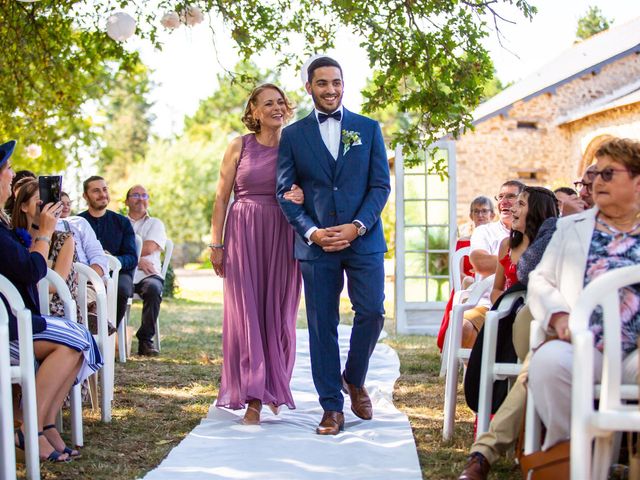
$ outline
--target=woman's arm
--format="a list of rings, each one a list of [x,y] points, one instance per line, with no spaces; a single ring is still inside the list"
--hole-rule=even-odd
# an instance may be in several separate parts
[[[498,256],[498,260],[496,267],[494,283],[492,291],[490,295],[492,305],[500,296],[504,292],[505,288],[505,274],[503,265],[501,264],[499,260],[503,258],[507,253],[509,244],[509,238],[505,238],[501,243],[499,249]]]
[[[223,245],[223,229],[229,200],[233,187],[237,170],[237,166],[242,148],[242,138],[238,137],[230,143],[224,155],[220,171],[212,215],[211,226],[211,243],[214,245]],[[215,272],[218,276],[223,276],[223,248],[211,248],[210,259]]]

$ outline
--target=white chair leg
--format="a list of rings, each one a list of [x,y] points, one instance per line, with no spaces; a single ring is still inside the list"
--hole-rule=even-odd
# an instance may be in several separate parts
[[[100,389],[100,397],[101,419],[103,423],[109,423],[112,417],[111,410],[112,396],[111,387],[109,382],[110,376],[108,372],[103,367],[103,371],[99,373]]]
[[[13,428],[13,403],[11,389],[11,374],[9,353],[6,347],[10,341],[5,323],[4,328],[0,329],[0,345],[2,345],[2,350],[0,350],[0,478],[5,478],[9,480],[14,480],[16,477],[15,468],[16,470]]]
[[[452,437],[455,420],[458,380],[459,365],[458,360],[458,351],[461,347],[462,325],[454,321],[450,326],[451,338],[447,361],[447,371],[445,383],[444,415],[443,430],[443,440],[447,441]],[[457,305],[452,313],[453,319],[456,318]]]
[[[25,450],[27,478],[31,480],[40,480],[40,463],[39,458],[37,422],[36,423],[37,414],[35,384],[27,381],[22,383],[22,404],[24,421],[25,441]],[[33,365],[29,368],[33,369]]]
[[[83,447],[82,409],[81,385],[77,384],[72,388],[70,396],[71,414],[71,426],[72,442],[75,447]]]
[[[106,352],[104,361],[104,365],[102,370],[105,377],[105,382],[107,382],[107,387],[108,397],[110,401],[113,401],[114,388],[115,368],[115,363],[114,359],[115,353],[115,335],[111,335],[107,343]]]
[[[488,431],[490,419],[494,378],[495,355],[497,346],[497,332],[498,322],[494,312],[487,312],[484,325],[483,352],[481,362],[480,380],[476,436]]]
[[[614,434],[612,432],[604,436],[596,437],[593,458],[593,480],[606,480],[608,477],[608,473],[610,468],[614,442]]]
[[[129,322],[130,317],[131,305],[128,303],[126,312],[117,330],[118,340],[118,344],[119,362],[126,363],[127,355],[126,356],[127,340],[127,326]]]
[[[156,320],[155,339],[155,343],[158,350],[159,352],[161,349],[160,336],[159,329],[160,325],[159,316],[159,314]]]
[[[525,441],[524,452],[526,456],[539,450],[540,450],[541,442],[541,421],[535,409],[535,405],[530,390],[527,393],[526,418]]]
[[[449,352],[450,333],[451,323],[446,331],[443,348],[441,356],[441,364],[440,371],[439,375],[441,378],[445,376],[447,372],[447,360]]]

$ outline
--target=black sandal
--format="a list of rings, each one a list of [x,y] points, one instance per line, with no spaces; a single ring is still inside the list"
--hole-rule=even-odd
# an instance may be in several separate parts
[[[59,459],[64,453],[57,452],[55,449],[45,458],[40,456],[40,460],[48,461],[54,463],[68,463],[73,460],[69,457],[63,459]],[[20,429],[14,430],[18,441],[15,445],[18,449],[24,452],[25,448],[25,440],[24,435]],[[42,432],[38,432],[38,436],[42,436],[45,434]]]
[[[77,459],[81,457],[82,455],[80,451],[78,450],[74,450],[70,448],[65,445],[63,451],[58,451],[58,453],[62,454],[66,454],[68,455],[70,459]],[[56,425],[55,424],[51,424],[43,427],[43,432],[50,429],[56,429]]]

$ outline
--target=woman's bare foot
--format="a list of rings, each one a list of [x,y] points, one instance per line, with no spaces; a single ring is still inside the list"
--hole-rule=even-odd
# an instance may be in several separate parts
[[[249,401],[248,404],[247,409],[243,418],[242,423],[246,425],[260,425],[260,415],[262,407],[262,401],[254,399]]]

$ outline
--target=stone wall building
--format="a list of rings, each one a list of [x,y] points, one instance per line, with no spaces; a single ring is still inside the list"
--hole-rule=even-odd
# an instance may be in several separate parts
[[[479,106],[474,113],[475,130],[465,132],[456,142],[457,182],[457,213],[459,224],[468,220],[468,205],[475,196],[483,194],[492,197],[503,182],[509,179],[518,179],[527,184],[551,187],[570,186],[593,159],[593,154],[601,142],[612,136],[640,139],[640,17],[623,25],[619,25],[576,44],[536,72],[506,89]]]

